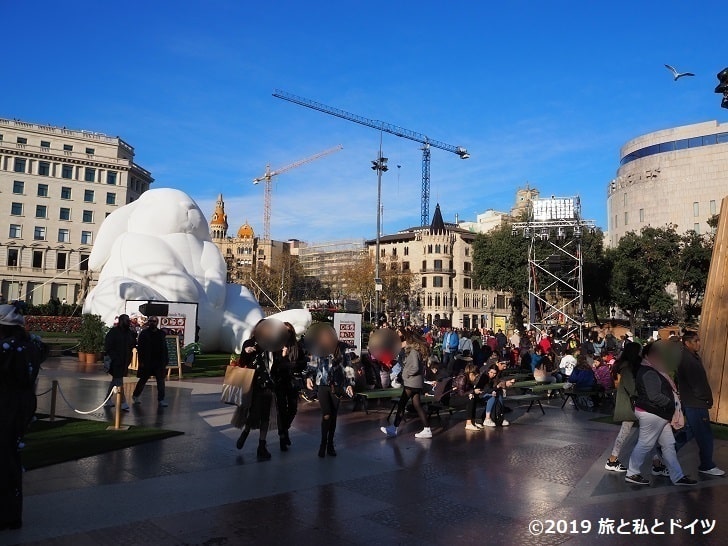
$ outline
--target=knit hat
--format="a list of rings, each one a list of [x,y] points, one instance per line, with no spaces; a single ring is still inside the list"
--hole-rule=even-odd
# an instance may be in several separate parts
[[[23,317],[17,310],[13,305],[5,304],[0,305],[0,325],[13,326],[23,326],[25,322]]]

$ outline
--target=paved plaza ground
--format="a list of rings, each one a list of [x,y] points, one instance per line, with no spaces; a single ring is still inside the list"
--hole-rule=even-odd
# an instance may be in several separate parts
[[[697,450],[693,442],[679,454],[686,472],[700,481],[696,487],[674,487],[667,478],[653,478],[650,488],[625,484],[623,474],[607,473],[603,468],[618,427],[589,420],[596,414],[560,407],[561,400],[544,403],[545,415],[512,402],[511,427],[464,432],[462,414],[433,421],[433,440],[415,440],[419,425],[415,418],[403,425],[401,437],[387,441],[379,430],[389,410],[382,404],[367,415],[344,404],[337,432],[338,457],[317,458],[320,413],[317,404],[301,402],[289,453],[280,453],[275,432],[268,435],[272,461],[256,462],[256,432],[240,453],[233,444],[238,432],[229,425],[232,409],[219,403],[219,380],[168,382],[168,408],[158,409],[153,381],[143,394],[143,402],[124,417],[126,423],[181,430],[185,435],[25,473],[24,529],[0,532],[0,544],[107,545],[363,544],[631,544],[637,542],[666,544],[721,545],[728,543],[728,524],[723,516],[728,499],[728,479],[697,475]],[[91,409],[104,399],[108,378],[102,373],[79,373],[70,359],[46,362],[38,392],[46,390],[55,377],[69,400],[79,409]],[[715,459],[718,465],[728,469],[728,442],[716,441]],[[108,409],[89,416],[99,420],[112,418]],[[49,395],[39,399],[39,411],[48,411]],[[639,530],[656,534],[635,535]]]

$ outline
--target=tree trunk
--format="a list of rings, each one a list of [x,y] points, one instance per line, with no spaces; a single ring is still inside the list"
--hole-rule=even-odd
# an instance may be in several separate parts
[[[603,325],[598,316],[598,315],[595,302],[592,301],[590,304],[594,320],[594,321],[599,328],[603,328]]]

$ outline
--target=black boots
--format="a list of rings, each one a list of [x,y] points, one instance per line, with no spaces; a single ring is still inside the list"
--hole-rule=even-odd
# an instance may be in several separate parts
[[[283,432],[282,431],[279,437],[280,443],[280,450],[284,452],[288,450],[288,446],[291,446],[291,443],[288,432],[287,430]]]
[[[266,447],[266,440],[260,440],[259,445],[257,451],[257,457],[258,461],[265,461],[271,459],[271,455],[268,451]]]
[[[238,450],[242,449],[249,434],[250,430],[248,429],[244,429],[238,439],[236,443],[236,446]]]
[[[327,454],[330,456],[336,456],[337,454],[335,450],[333,440],[336,426],[335,423],[327,419],[323,419],[321,426],[321,442],[318,454],[319,457],[324,458]]]

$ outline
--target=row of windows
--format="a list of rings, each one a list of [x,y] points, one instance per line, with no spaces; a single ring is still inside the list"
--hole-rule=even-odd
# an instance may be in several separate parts
[[[35,218],[44,219],[49,219],[48,212],[48,207],[45,205],[35,205]],[[11,216],[24,216],[24,207],[23,203],[17,202],[11,202]],[[58,220],[71,221],[71,209],[66,207],[60,207]],[[94,212],[90,210],[82,210],[82,222],[87,223],[93,223],[94,219]]]
[[[634,151],[621,158],[620,165],[624,165],[635,160],[660,153],[719,144],[724,143],[728,143],[728,132],[696,137],[661,143],[645,147]]]
[[[18,195],[25,195],[25,182],[21,181],[13,181],[13,194]],[[37,191],[36,195],[39,197],[49,197],[49,185],[41,183],[37,185]],[[95,202],[95,190],[86,189],[84,192],[84,202],[93,203]],[[62,187],[60,194],[61,199],[68,200],[72,199],[72,188],[68,187]],[[106,205],[116,205],[116,192],[106,192]]]
[[[481,295],[466,293],[463,296],[462,308],[483,309],[488,309],[488,296],[485,294]],[[424,301],[428,307],[438,307],[442,304],[443,307],[448,307],[449,298],[447,293],[442,293],[427,293],[424,298]],[[495,303],[498,309],[506,309],[506,295],[498,294]],[[452,306],[458,307],[457,295],[453,295],[452,300]],[[418,294],[417,299],[418,306],[422,304],[423,300]],[[510,304],[510,298],[507,303]],[[491,311],[495,310],[491,307]]]
[[[32,254],[31,266],[35,269],[42,269],[48,266],[46,252],[45,250],[34,250]],[[8,248],[6,263],[7,267],[19,267],[20,252],[18,248]],[[68,270],[69,260],[69,253],[65,252],[56,252],[56,269],[63,271]],[[89,254],[80,254],[79,270],[83,271],[88,270],[88,264]]]
[[[47,228],[44,226],[34,226],[33,240],[38,241],[45,241],[47,236]],[[20,224],[10,224],[9,231],[9,237],[16,239],[22,238],[23,226]],[[71,243],[71,233],[69,228],[60,228],[58,231],[58,242],[63,243]],[[80,240],[81,244],[91,245],[93,242],[93,231],[81,231],[81,235]]]
[[[34,174],[27,172],[28,164],[26,158],[15,158],[13,166],[13,171],[17,173]],[[61,164],[60,177],[64,179],[74,179],[74,166],[69,164]],[[98,169],[91,167],[84,167],[83,180],[87,182],[96,182]],[[39,161],[37,174],[41,176],[52,176],[51,171],[51,163],[47,161]],[[118,173],[114,171],[106,171],[106,183],[110,185],[117,185]]]
[[[426,254],[448,254],[450,250],[450,245],[432,244],[428,244],[426,248]],[[464,250],[465,256],[470,256],[470,247],[466,246]],[[397,257],[398,254],[395,246],[391,251],[392,257]],[[409,249],[406,245],[403,250],[404,256],[409,256]],[[386,257],[386,249],[380,249],[380,257]]]
[[[51,141],[45,140],[40,140],[39,144],[41,148],[51,149],[52,145]],[[28,144],[28,139],[24,137],[17,136],[17,144],[26,145]],[[62,147],[63,151],[68,151],[70,152],[74,150],[73,145],[69,144],[63,144]],[[91,155],[95,155],[95,149],[90,147],[85,147],[85,153]],[[0,141],[3,141],[3,136],[4,135],[0,134]]]
[[[712,216],[717,213],[717,202],[714,200],[710,200],[709,205],[710,215]],[[700,202],[693,202],[693,217],[700,217]],[[639,215],[639,223],[645,223],[645,212],[644,208],[640,208],[638,213]],[[628,226],[630,221],[629,212],[625,211],[624,214],[624,226]],[[700,223],[694,223],[694,231],[698,234],[700,234]],[[616,229],[618,222],[618,216],[615,214],[614,221],[614,226]],[[626,198],[627,194],[625,194],[625,206],[626,204]]]

